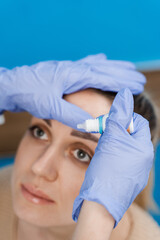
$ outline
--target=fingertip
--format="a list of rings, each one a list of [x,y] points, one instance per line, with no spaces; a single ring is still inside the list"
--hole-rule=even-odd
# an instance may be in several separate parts
[[[77,124],[80,124],[84,122],[85,120],[89,119],[93,119],[93,118],[89,113],[85,111],[81,108],[71,103],[70,103],[63,99],[62,99],[60,100],[59,101],[59,106],[61,110],[60,111],[61,114],[58,117],[57,115],[57,120],[79,131],[81,131],[77,128]]]
[[[127,87],[128,88],[123,88],[117,93],[120,94],[122,96],[123,96],[124,99],[131,98],[133,97],[131,90]]]
[[[151,139],[151,134],[150,130],[149,121],[139,114],[138,113],[134,113],[133,116],[134,132],[133,131],[132,135],[134,138],[138,138],[142,137],[142,139],[145,135],[146,139]]]
[[[133,112],[134,103],[133,96],[129,88],[122,88],[117,94],[112,104],[109,114],[109,118],[112,120],[117,122],[127,129],[130,123],[132,118]]]

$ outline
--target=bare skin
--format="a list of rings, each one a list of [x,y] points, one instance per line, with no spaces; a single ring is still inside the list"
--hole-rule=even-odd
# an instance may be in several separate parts
[[[82,240],[80,239],[87,240],[109,240],[113,229],[114,223],[115,222],[113,217],[106,210],[104,206],[99,204],[95,202],[84,200],[79,216],[77,223],[77,224],[72,240]]]
[[[33,240],[71,240],[76,228],[77,224],[72,218],[72,210],[74,201],[79,192],[84,179],[85,173],[94,154],[97,143],[96,138],[100,138],[100,134],[92,134],[87,136],[83,136],[75,131],[71,128],[55,120],[46,121],[32,117],[30,125],[31,129],[26,132],[19,146],[16,156],[12,180],[12,188],[14,211],[18,218],[17,240],[31,240],[31,235]],[[105,97],[96,93],[92,89],[89,89],[68,95],[64,98],[69,102],[73,103],[88,112],[94,117],[107,113],[111,106],[111,102]],[[110,236],[110,240],[125,240],[129,232],[130,224],[129,217],[127,211],[123,218],[116,228],[112,232]],[[49,197],[51,201],[43,203],[36,199],[31,198],[29,201],[22,192],[22,187],[30,184],[34,189],[39,190]],[[104,222],[103,216],[99,215],[99,222]],[[101,237],[101,232],[98,233]]]

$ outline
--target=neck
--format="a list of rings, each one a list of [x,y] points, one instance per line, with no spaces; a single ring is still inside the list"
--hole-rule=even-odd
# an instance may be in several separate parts
[[[17,229],[18,227],[17,236],[17,240],[30,240],[31,238],[35,240],[72,240],[72,236],[75,230],[76,224],[76,223],[71,225],[65,226],[54,227],[50,228],[44,227],[39,227],[28,223],[22,220],[18,220]],[[127,240],[130,233],[131,223],[131,217],[129,213],[127,211],[118,225],[113,231],[110,238],[112,240],[120,239],[119,240]]]
[[[49,227],[51,228],[43,227],[39,227],[28,223],[22,220],[19,220],[18,223],[17,236],[17,240],[30,240],[31,238],[35,240],[65,240],[71,240],[72,238],[73,233],[75,229],[75,225],[71,224],[73,225],[54,227]]]

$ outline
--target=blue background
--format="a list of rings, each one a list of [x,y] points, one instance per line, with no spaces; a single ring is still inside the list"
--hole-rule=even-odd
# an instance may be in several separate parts
[[[129,60],[135,62],[160,60],[160,0],[136,0],[132,1],[124,0],[121,1],[117,0],[110,1],[104,0],[83,0],[79,1],[71,0],[47,0],[43,1],[37,0],[6,0],[0,2],[0,66],[11,68],[25,64],[30,65],[39,61],[52,60],[75,60],[84,57],[89,54],[94,54],[103,52],[111,59]],[[156,163],[156,185],[154,191],[154,197],[160,206],[160,178],[159,174],[160,164],[160,144],[157,148]],[[4,164],[13,162],[13,157],[7,161],[0,160],[0,164]],[[155,217],[155,219],[160,222],[160,217]]]
[[[155,185],[153,191],[153,196],[156,202],[159,206],[160,208],[160,141],[159,144],[157,146],[156,151],[155,166],[154,165],[155,169]],[[159,224],[160,226],[160,214],[159,216],[150,212],[154,218]]]
[[[11,68],[18,65],[31,64],[44,60],[52,60],[50,59],[63,60],[67,59],[75,60],[89,54],[93,54],[103,52],[107,54],[108,58],[115,59],[130,60],[134,62],[160,59],[160,6],[160,0],[136,0],[132,1],[124,0],[115,0],[111,1],[103,0],[83,0],[79,1],[71,0],[60,0],[56,1],[52,0],[4,0],[0,2],[0,65]]]

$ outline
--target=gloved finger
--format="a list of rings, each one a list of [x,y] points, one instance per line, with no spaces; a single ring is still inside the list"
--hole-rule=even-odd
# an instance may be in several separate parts
[[[48,93],[41,95],[26,94],[22,96],[22,94],[17,95],[7,98],[5,103],[2,105],[7,107],[4,109],[13,112],[19,112],[26,111],[30,113],[32,115],[38,118],[49,119],[55,119],[71,127],[80,131],[79,129],[77,129],[77,124],[84,121],[88,119],[92,119],[93,117],[88,113],[75,105],[68,102],[63,99],[59,98],[61,97],[52,96],[52,93]],[[7,104],[9,100],[10,104]],[[38,109],[37,107],[38,104]],[[36,108],[36,113],[35,111]]]
[[[25,109],[27,111],[37,118],[54,119],[59,121],[66,125],[67,125],[75,129],[80,131],[81,130],[77,129],[77,124],[91,118],[92,119],[93,117],[87,112],[83,110],[77,106],[68,102],[65,100],[55,96],[53,98],[52,94],[44,95],[42,96],[44,97],[35,96],[32,102],[30,104],[29,97],[26,97],[26,99],[24,99],[24,105],[21,101],[21,108]],[[36,107],[36,106],[38,102],[39,107],[36,112],[36,115],[34,111]],[[18,102],[17,98],[16,99]]]
[[[92,71],[107,74],[117,78],[118,77],[124,81],[134,79],[135,82],[140,82],[145,83],[146,81],[146,80],[145,76],[141,73],[137,71],[134,70],[136,69],[130,66],[132,66],[129,62],[128,65],[123,63],[115,63],[110,60],[109,60],[105,63],[99,63],[91,66]]]
[[[82,67],[80,65],[78,70],[76,65],[75,69],[73,65],[72,70],[73,71],[69,71],[67,77],[66,83],[66,87],[64,90],[64,94],[69,94],[75,91],[76,91],[88,88],[95,88],[100,89],[104,91],[112,91],[117,92],[122,88],[128,87],[131,91],[133,94],[137,94],[143,91],[144,90],[144,86],[143,86],[146,81],[145,77],[141,74],[139,72],[133,71],[129,69],[124,69],[121,67],[114,67],[112,62],[112,66],[107,60],[107,63],[103,64],[99,64],[98,67],[93,65],[94,66],[90,66],[86,65]],[[73,84],[69,84],[70,81]]]
[[[139,139],[143,139],[143,142],[146,141],[148,142],[149,139],[149,141],[151,140],[151,136],[149,124],[149,121],[143,117],[139,114],[135,113],[133,113],[133,118],[134,128],[134,132],[131,134],[133,138],[137,140]]]
[[[117,124],[122,126],[123,128],[127,129],[131,121],[133,113],[133,107],[134,103],[133,96],[131,92],[128,88],[123,88],[125,89],[121,89],[117,94],[112,104],[109,112],[109,116],[107,120],[106,119],[106,124],[107,126],[107,121],[111,121],[110,120],[117,123]]]
[[[93,55],[89,55],[84,58],[81,59],[76,62],[90,63],[93,63],[106,60],[107,58],[107,56],[103,53],[98,53],[100,54]]]
[[[86,63],[93,63],[94,65],[97,64],[101,65],[102,64],[107,63],[107,66],[112,66],[124,68],[133,69],[134,69],[135,71],[136,67],[133,63],[128,61],[114,60],[108,60],[106,55],[103,53],[99,53],[101,54],[92,55],[88,55],[88,56],[77,61],[75,62]],[[106,65],[105,66],[106,68]]]
[[[63,99],[57,98],[54,99],[53,113],[52,116],[54,119],[57,118],[57,120],[62,122],[62,123],[67,125],[79,131],[81,130],[79,129],[77,129],[77,124],[82,122],[88,119],[93,119],[93,118],[90,114],[79,107],[71,103],[70,103]],[[56,110],[55,112],[54,110],[55,108]],[[82,131],[84,131],[83,129]]]
[[[135,144],[133,145],[137,145],[142,153],[143,153],[143,155],[142,159],[143,159],[148,162],[143,162],[141,159],[141,164],[150,170],[153,164],[154,156],[154,148],[153,144],[151,140],[151,135],[149,125],[149,121],[147,120],[139,114],[135,113],[133,115],[134,128],[134,132],[131,135],[131,137],[135,140]]]

